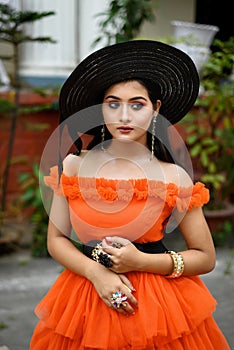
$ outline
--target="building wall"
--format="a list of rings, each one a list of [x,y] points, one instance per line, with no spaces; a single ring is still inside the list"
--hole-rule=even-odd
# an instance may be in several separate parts
[[[23,0],[23,10],[28,9],[38,11],[54,11],[55,15],[50,16],[38,21],[33,24],[27,24],[24,30],[34,36],[48,36],[53,38],[56,42],[55,44],[47,43],[32,43],[30,42],[22,45],[21,54],[20,74],[24,77],[37,77],[40,83],[40,79],[45,82],[54,77],[60,78],[66,76],[71,71],[78,61],[78,52],[79,42],[77,36],[78,10],[77,6],[78,2],[75,0],[69,0],[69,7],[67,0],[39,0],[35,1],[27,0]]]
[[[39,0],[35,1],[29,0],[18,0],[23,10],[48,11],[55,11],[55,15],[47,17],[39,21],[25,27],[26,32],[36,36],[49,36],[58,41],[54,44],[28,43],[21,45],[21,56],[20,75],[30,84],[40,86],[40,85],[61,84],[79,62],[81,60],[94,50],[91,45],[98,33],[98,30],[96,14],[105,11],[110,0],[69,0],[69,7],[67,0]],[[172,35],[172,28],[169,22],[174,19],[194,22],[195,15],[195,0],[153,0],[152,3],[155,9],[156,19],[155,23],[145,23],[139,36],[148,38],[157,39],[163,38]],[[0,45],[1,52],[10,49],[5,46]],[[8,2],[15,6],[17,0],[7,0]],[[10,64],[6,64],[7,70],[10,72],[12,68]],[[102,46],[102,43],[94,49],[95,50]]]
[[[196,0],[153,0],[153,5],[155,9],[155,23],[145,23],[141,31],[141,36],[152,39],[157,40],[168,37],[173,35],[173,29],[171,25],[171,20],[177,20],[191,22],[195,22],[195,10]]]

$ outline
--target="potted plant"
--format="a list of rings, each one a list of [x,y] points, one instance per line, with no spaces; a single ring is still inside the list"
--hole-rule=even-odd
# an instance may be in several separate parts
[[[12,70],[10,86],[0,94],[0,127],[1,149],[0,184],[0,243],[9,244],[14,240],[20,241],[20,233],[12,238],[11,232],[16,232],[16,225],[21,222],[23,216],[17,203],[17,197],[19,196],[20,188],[18,182],[18,174],[28,170],[32,161],[39,160],[45,143],[51,132],[51,126],[57,125],[58,113],[54,104],[55,97],[53,96],[51,101],[50,92],[44,96],[40,93],[36,93],[29,87],[26,89],[19,76],[19,49],[22,43],[29,42],[54,43],[55,42],[52,38],[42,36],[34,37],[24,32],[24,24],[31,23],[55,14],[51,11],[47,12],[23,11],[17,10],[4,2],[0,4],[0,43],[9,46],[9,54],[5,53],[1,50],[0,60],[9,60],[12,64]]]
[[[34,22],[46,17],[55,14],[51,11],[47,12],[23,11],[17,10],[5,3],[0,3],[0,42],[10,44],[12,49],[12,53],[8,55],[1,55],[0,59],[5,60],[10,60],[13,64],[13,71],[9,93],[4,93],[1,97],[2,101],[7,100],[11,102],[12,108],[5,109],[7,103],[2,102],[0,105],[5,106],[0,112],[1,120],[1,130],[5,131],[9,128],[8,135],[8,140],[2,138],[7,144],[7,149],[3,151],[6,156],[6,160],[2,162],[4,168],[0,170],[2,174],[1,191],[1,205],[0,209],[3,213],[6,208],[6,199],[9,181],[9,176],[13,153],[18,120],[22,113],[22,108],[24,95],[22,92],[22,85],[19,74],[19,48],[22,43],[31,42],[54,43],[55,41],[49,37],[34,37],[24,32],[23,24],[25,24]],[[9,125],[4,125],[6,118]]]
[[[233,143],[234,131],[234,114],[233,110],[234,102],[234,82],[231,74],[234,62],[234,37],[231,37],[228,41],[224,42],[215,39],[214,46],[214,50],[204,67],[201,73],[201,83],[202,91],[196,102],[194,107],[191,112],[186,117],[184,122],[186,130],[186,141],[195,169],[195,177],[197,173],[200,179],[206,184],[210,191],[210,202],[205,207],[205,215],[213,233],[222,229],[222,224],[216,223],[220,215],[226,215],[224,221],[228,220],[232,220],[234,212],[233,199],[233,183],[234,177],[233,173],[234,161]],[[216,224],[211,224],[214,218]]]
[[[220,30],[217,26],[187,22],[179,21],[170,21],[173,28],[173,45],[179,49],[186,52],[193,60],[199,72],[200,72],[203,66],[209,58],[211,52],[210,47],[213,41],[214,35]]]
[[[138,34],[144,22],[150,21],[151,22],[155,20],[154,12],[154,8],[151,0],[111,0],[108,9],[103,13],[99,13],[97,17],[101,18],[99,24],[100,33],[94,41],[93,46],[97,45],[100,42],[105,38],[106,40],[106,45],[123,42],[134,39]]]

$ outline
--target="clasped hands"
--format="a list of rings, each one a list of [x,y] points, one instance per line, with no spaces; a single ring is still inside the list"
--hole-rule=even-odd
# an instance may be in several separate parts
[[[107,237],[102,240],[102,248],[105,253],[109,254],[112,265],[110,269],[111,270],[116,273],[124,273],[136,270],[139,263],[140,251],[127,239],[116,236],[111,237]]]
[[[93,270],[93,274],[92,281],[99,295],[106,304],[108,306],[114,309],[118,312],[124,315],[128,315],[136,313],[134,309],[138,304],[137,300],[132,293],[136,290],[128,278],[124,273],[137,270],[137,261],[139,258],[140,251],[128,240],[120,237],[115,236],[113,237],[106,237],[101,243],[103,252],[108,254],[111,260],[112,266],[108,268],[105,267],[100,264],[97,264],[98,271],[101,271],[101,276],[97,271]],[[112,299],[113,295],[119,292],[126,296],[127,300],[118,308],[112,304]]]

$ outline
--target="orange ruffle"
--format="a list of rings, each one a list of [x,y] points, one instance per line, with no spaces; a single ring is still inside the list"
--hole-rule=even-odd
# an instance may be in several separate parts
[[[127,317],[106,306],[97,293],[92,283],[83,277],[65,270],[58,278],[50,290],[36,308],[36,313],[40,320],[35,330],[31,343],[30,350],[128,350],[132,349],[139,350],[229,350],[229,346],[212,317],[212,313],[215,309],[216,302],[199,277],[181,277],[177,279],[168,279],[159,275],[142,272],[131,272],[126,274],[136,290],[134,294],[138,301],[138,307],[134,315]],[[179,187],[174,184],[166,184],[162,182],[143,179],[133,180],[111,180],[100,178],[85,178],[69,177],[62,173],[59,187],[57,168],[52,168],[50,176],[45,178],[46,184],[52,187],[57,193],[68,197],[73,228],[77,231],[84,243],[89,235],[89,239],[93,239],[99,234],[104,237],[115,229],[123,234],[126,225],[126,234],[134,233],[139,231],[139,239],[143,242],[161,239],[165,221],[170,215],[175,205],[180,212],[196,206],[201,206],[209,200],[209,193],[203,184],[198,182],[190,188]],[[124,205],[123,210],[112,214],[109,210],[113,203]],[[98,205],[89,207],[84,198],[97,201]],[[107,212],[98,212],[102,204],[106,205],[107,200]],[[143,231],[140,226],[144,224],[148,225]]]
[[[225,350],[230,349],[211,315],[215,309],[216,302],[199,277],[184,277],[174,280],[169,280],[164,277],[147,273],[128,273],[128,277],[136,289],[135,295],[138,300],[138,307],[134,315],[126,317],[107,307],[97,294],[92,284],[86,279],[66,270],[59,277],[54,285],[46,296],[36,308],[36,314],[41,320],[36,328],[30,350],[65,350],[105,349],[111,350],[136,349],[140,350],[147,349],[172,350],[176,349],[187,350]]]
[[[209,201],[209,190],[205,187],[203,183],[199,182],[190,187],[179,187],[172,183],[166,184],[160,181],[143,179],[118,180],[101,178],[80,178],[72,176],[69,177],[64,174],[61,175],[61,185],[59,185],[57,167],[53,167],[50,172],[50,176],[45,176],[44,179],[45,183],[53,189],[57,194],[64,195],[70,199],[73,200],[77,198],[85,199],[113,201],[117,200],[128,201],[133,197],[137,200],[144,200],[149,197],[161,199],[171,208],[177,207],[178,211],[182,212],[197,206],[201,206],[205,204]]]
[[[60,195],[64,195],[62,189],[60,182],[59,184],[58,167],[56,166],[54,166],[50,168],[50,175],[48,176],[44,176],[44,181],[47,186],[51,187],[56,194]]]

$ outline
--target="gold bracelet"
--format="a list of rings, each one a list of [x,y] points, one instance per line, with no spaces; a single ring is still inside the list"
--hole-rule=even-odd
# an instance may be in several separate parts
[[[184,269],[184,262],[183,258],[181,254],[174,251],[168,251],[165,253],[170,254],[171,257],[173,262],[173,270],[171,274],[166,276],[168,278],[176,278],[180,277],[183,273]]]

